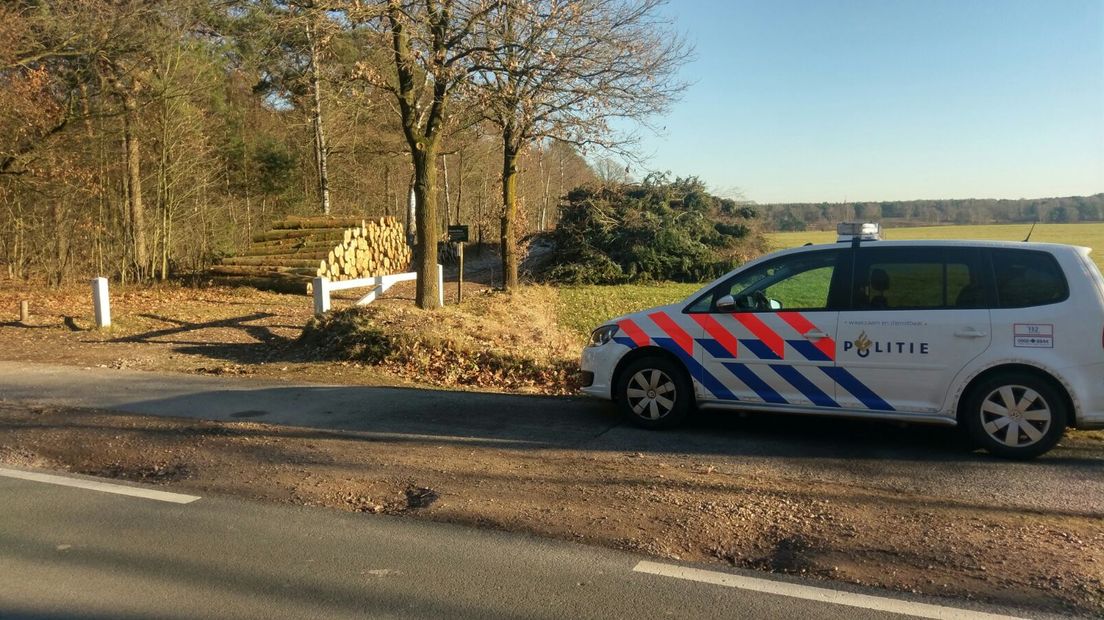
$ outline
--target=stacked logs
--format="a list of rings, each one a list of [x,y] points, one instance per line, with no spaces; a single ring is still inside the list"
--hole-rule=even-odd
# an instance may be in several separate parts
[[[229,282],[279,290],[308,291],[310,282],[315,276],[337,281],[398,273],[408,270],[412,257],[402,225],[392,217],[369,221],[353,218],[317,217],[289,217],[274,223],[272,230],[254,235],[249,249],[242,255],[225,259],[212,269],[212,274]]]

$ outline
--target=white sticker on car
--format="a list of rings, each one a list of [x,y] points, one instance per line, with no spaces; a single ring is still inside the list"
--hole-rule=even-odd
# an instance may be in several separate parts
[[[1053,348],[1054,330],[1053,324],[1014,324],[1014,346],[1025,348]]]

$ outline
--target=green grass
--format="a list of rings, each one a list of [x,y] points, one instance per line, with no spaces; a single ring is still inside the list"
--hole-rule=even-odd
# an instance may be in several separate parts
[[[923,240],[956,239],[1021,241],[1028,234],[1031,224],[1001,224],[993,225],[936,226],[926,227],[888,227],[883,230],[883,238],[889,240]],[[1094,260],[1100,268],[1104,269],[1104,222],[1067,224],[1038,224],[1031,236],[1031,241],[1062,243],[1097,248],[1093,255]],[[816,244],[834,242],[836,238],[835,231],[804,231],[800,232],[772,233],[767,235],[773,249],[780,249],[800,246],[809,242]]]
[[[597,326],[614,317],[652,307],[667,304],[684,299],[703,285],[694,283],[689,284],[664,282],[647,284],[569,286],[558,287],[559,303],[557,313],[560,324],[585,337]]]

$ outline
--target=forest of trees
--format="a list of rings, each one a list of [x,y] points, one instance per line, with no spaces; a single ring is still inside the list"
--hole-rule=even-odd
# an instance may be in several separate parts
[[[656,13],[663,0],[328,0],[16,0],[0,4],[0,262],[10,278],[45,277],[50,284],[100,274],[129,282],[199,271],[236,250],[273,220],[288,215],[397,216],[414,230],[423,263],[436,262],[437,237],[448,223],[469,223],[474,242],[506,242],[505,260],[523,234],[555,226],[561,195],[597,177],[585,158],[595,146],[615,153],[633,140],[610,129],[613,121],[660,113],[683,87],[673,77],[688,51]],[[417,297],[429,306],[436,293],[422,288]],[[412,194],[417,197],[413,218],[408,210]]]
[[[1009,200],[1005,199],[958,199],[836,203],[800,203],[761,205],[765,229],[778,231],[833,230],[838,222],[853,220],[880,221],[896,225],[977,224],[1028,222],[1062,223],[1104,220],[1104,193],[1086,196]]]
[[[676,76],[691,51],[661,13],[663,0],[9,0],[0,4],[0,273],[10,278],[41,279],[52,284],[99,275],[133,283],[201,272],[220,258],[240,251],[252,235],[287,215],[393,216],[406,224],[418,271],[433,269],[441,233],[449,223],[468,223],[473,241],[501,248],[503,287],[517,287],[517,241],[529,233],[554,229],[565,195],[589,182],[628,182],[624,166],[608,156],[631,156],[634,138],[616,130],[629,119],[647,127],[686,87]],[[769,205],[760,207],[764,230],[825,229],[843,220],[872,219],[897,224],[1090,221],[1104,219],[1104,193],[1097,196],[1024,200],[957,200]],[[435,278],[419,278],[417,300],[422,307],[436,306]]]

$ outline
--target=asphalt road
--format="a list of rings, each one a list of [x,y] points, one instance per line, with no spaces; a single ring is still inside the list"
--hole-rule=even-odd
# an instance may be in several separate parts
[[[591,400],[386,387],[299,385],[251,379],[60,366],[0,361],[0,400],[107,409],[143,414],[230,421],[251,421],[347,431],[462,438],[489,443],[525,443],[543,446],[568,446],[591,439],[619,422],[601,403]]]
[[[948,618],[979,617],[959,609],[929,607],[926,601],[852,595],[857,591],[810,590],[794,583],[647,563],[645,558],[618,552],[501,533],[395,518],[207,498],[180,504],[13,478],[21,471],[0,469],[0,618],[311,618],[365,617],[502,618],[896,618],[915,613]],[[733,578],[754,589],[786,589],[784,595],[731,587]],[[720,584],[642,572],[641,568],[716,581]],[[844,604],[809,600],[831,598]],[[137,485],[119,485],[133,492]]]
[[[557,448],[596,451],[691,454],[751,471],[770,472],[792,478],[874,487],[904,494],[921,494],[981,507],[1004,506],[1056,514],[1104,516],[1104,451],[1097,446],[1061,446],[1033,463],[1008,462],[970,451],[954,429],[823,418],[724,414],[702,415],[686,429],[652,433],[621,424],[610,403],[580,398],[563,398],[380,387],[297,385],[251,379],[0,362],[0,400],[31,405],[54,405],[106,409],[143,414],[230,421],[252,421],[355,432],[374,436],[422,438],[494,446]]]

